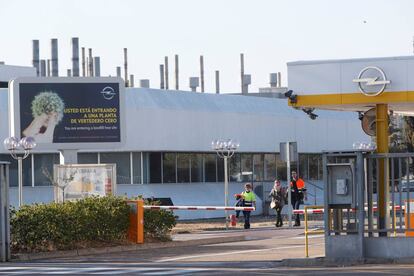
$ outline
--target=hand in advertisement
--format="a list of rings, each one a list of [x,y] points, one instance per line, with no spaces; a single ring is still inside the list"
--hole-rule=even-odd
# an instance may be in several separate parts
[[[55,128],[58,123],[58,112],[52,112],[48,114],[44,113],[34,118],[33,122],[22,132],[24,137],[30,136],[34,138],[39,143],[53,143],[53,136]]]

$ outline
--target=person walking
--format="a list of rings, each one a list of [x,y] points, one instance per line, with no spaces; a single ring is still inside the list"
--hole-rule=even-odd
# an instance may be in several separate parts
[[[281,212],[285,203],[287,199],[287,189],[283,188],[279,180],[275,180],[274,185],[274,186],[269,194],[269,198],[270,196],[272,201],[270,205],[272,209],[275,209],[276,213],[276,227],[282,227],[283,223],[282,219]]]
[[[256,196],[252,190],[252,188],[253,188],[251,183],[246,183],[245,186],[245,191],[241,193],[243,200],[243,206],[246,207],[256,207]],[[243,211],[244,221],[245,219],[244,225],[244,229],[250,229],[250,215],[251,211]]]
[[[304,200],[307,200],[306,190],[305,186],[305,182],[300,178],[296,172],[297,171],[292,171],[292,179],[290,185],[291,190],[291,194],[292,206],[294,210],[298,210],[300,208],[300,204],[304,204]],[[295,218],[295,222],[294,226],[300,226],[300,219],[299,214],[296,214]]]

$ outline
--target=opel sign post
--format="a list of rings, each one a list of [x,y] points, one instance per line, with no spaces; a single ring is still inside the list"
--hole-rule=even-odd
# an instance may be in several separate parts
[[[353,79],[353,83],[358,83],[359,90],[366,96],[377,96],[381,94],[385,89],[387,84],[391,83],[391,81],[387,80],[385,74],[382,69],[375,66],[368,66],[361,70],[359,74],[357,79]]]

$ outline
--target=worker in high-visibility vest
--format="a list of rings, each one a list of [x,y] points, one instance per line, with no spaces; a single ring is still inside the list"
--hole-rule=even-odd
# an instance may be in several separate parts
[[[292,206],[294,210],[298,210],[300,208],[300,204],[304,204],[304,200],[307,200],[306,190],[305,186],[305,182],[297,175],[296,171],[292,171],[292,177],[290,185],[291,191],[291,198]],[[299,214],[296,214],[294,227],[295,226],[300,226],[300,219]]]
[[[252,188],[253,188],[251,183],[246,183],[245,186],[245,191],[241,193],[241,195],[243,198],[243,206],[246,207],[256,207],[256,196],[252,190]],[[250,227],[250,215],[251,211],[243,211],[244,218],[245,222],[244,225],[244,229],[249,229]]]

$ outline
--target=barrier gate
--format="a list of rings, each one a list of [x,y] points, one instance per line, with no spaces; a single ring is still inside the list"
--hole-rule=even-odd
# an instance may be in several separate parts
[[[0,162],[0,261],[3,262],[9,261],[11,257],[10,250],[10,224],[9,201],[9,162]]]

